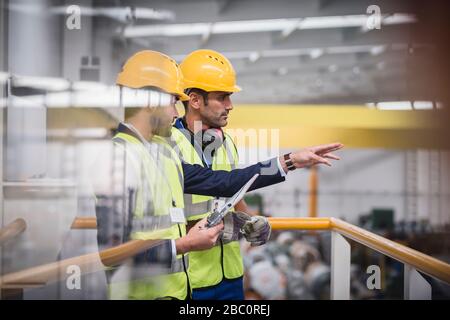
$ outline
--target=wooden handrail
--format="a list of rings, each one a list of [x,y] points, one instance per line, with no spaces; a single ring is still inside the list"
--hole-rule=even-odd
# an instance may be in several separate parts
[[[424,273],[450,284],[450,265],[444,262],[368,231],[336,218],[268,218],[273,230],[332,230],[366,246],[411,266]],[[159,244],[163,240],[132,240],[122,245],[99,252],[89,254],[35,267],[5,275],[0,278],[0,287],[5,289],[29,287],[39,285],[44,285],[53,281],[61,281],[68,277],[67,268],[72,265],[77,265],[83,274],[104,270],[106,267],[115,265],[141,252]],[[96,229],[96,217],[75,218],[72,228],[79,229]],[[24,222],[21,218],[1,230],[4,239],[4,229],[13,225],[16,236],[18,230],[24,231]]]
[[[273,230],[291,230],[295,229],[300,230],[329,230],[331,226],[330,218],[269,218],[269,221]]]
[[[336,218],[269,218],[269,222],[274,230],[333,230],[347,237],[368,247],[409,265],[424,273],[450,284],[450,265],[442,261],[400,244],[348,223]],[[89,228],[96,228],[96,217],[82,217],[83,223],[74,223],[81,218],[76,218],[73,225],[82,225],[84,229]]]
[[[4,227],[0,229],[0,245],[2,245],[9,240],[16,237],[24,231],[26,230],[27,225],[24,219],[20,218],[19,218]]]
[[[103,270],[108,267],[116,265],[125,260],[139,253],[157,245],[163,240],[133,240],[123,244],[100,252],[96,252],[43,265],[4,275],[0,279],[0,287],[6,289],[32,287],[45,285],[51,282],[64,280],[71,275],[67,273],[68,267],[74,265],[78,266],[82,274],[92,273]]]
[[[73,222],[71,226],[71,229],[96,229],[97,227],[97,222],[96,217],[90,216],[92,217],[76,217]]]
[[[409,265],[429,275],[447,283],[450,284],[450,265],[442,261],[400,244],[375,234],[368,231],[336,218],[330,218],[331,222],[331,229],[370,248],[393,258],[401,262]]]
[[[317,198],[318,192],[318,170],[316,166],[311,166],[309,172],[310,170],[309,185],[309,217],[317,217],[317,208],[318,196]]]
[[[442,261],[400,244],[336,218],[269,218],[271,225],[274,230],[278,229],[285,230],[292,229],[303,230],[307,229],[312,230],[330,230],[335,231],[349,238],[370,248],[411,266],[424,273],[450,284],[450,265]]]

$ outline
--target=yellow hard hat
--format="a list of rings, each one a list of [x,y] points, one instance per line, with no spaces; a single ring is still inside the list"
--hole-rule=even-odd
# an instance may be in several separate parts
[[[181,62],[180,67],[183,74],[185,89],[192,88],[198,88],[208,92],[214,91],[233,92],[237,92],[242,91],[240,87],[236,85],[236,75],[233,66],[227,58],[214,50],[201,49],[192,52]]]
[[[135,89],[147,87],[156,87],[168,93],[178,96],[182,100],[188,100],[189,98],[183,91],[183,77],[178,65],[171,57],[156,51],[148,50],[144,50],[138,52],[127,60],[117,78],[116,84]]]

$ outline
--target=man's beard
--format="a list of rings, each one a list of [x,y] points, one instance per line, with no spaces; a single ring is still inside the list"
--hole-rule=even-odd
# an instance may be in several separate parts
[[[203,122],[207,124],[210,128],[220,128],[226,126],[228,122],[221,117],[225,116],[229,116],[228,115],[227,113],[223,113],[218,116],[219,117],[209,118],[210,119],[206,118]]]
[[[153,135],[157,135],[163,137],[169,137],[171,136],[171,132],[172,124],[161,117],[157,116],[151,116],[150,119],[150,124],[152,129],[152,133]]]

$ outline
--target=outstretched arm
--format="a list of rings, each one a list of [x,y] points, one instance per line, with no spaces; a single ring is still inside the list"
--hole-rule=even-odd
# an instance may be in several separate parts
[[[206,195],[224,197],[229,197],[236,193],[248,180],[256,174],[260,174],[248,191],[261,188],[281,182],[285,180],[284,175],[289,171],[284,161],[284,156],[264,162],[260,162],[243,169],[237,169],[230,171],[216,170],[216,171],[197,165],[193,165],[183,162],[184,180],[184,192],[190,194]],[[339,160],[339,157],[331,153],[344,147],[342,143],[334,143],[311,147],[301,149],[290,154],[290,158],[296,169],[319,164],[325,164],[331,167],[330,159]]]
[[[256,174],[260,174],[249,190],[252,190],[275,184],[285,180],[278,168],[277,159],[275,158],[265,162],[261,162],[243,169],[236,169],[231,171],[217,170],[214,171],[208,168],[203,167],[199,165],[193,165],[183,162],[184,180],[184,192],[190,194],[209,195],[223,197],[230,197],[234,194],[249,180]]]

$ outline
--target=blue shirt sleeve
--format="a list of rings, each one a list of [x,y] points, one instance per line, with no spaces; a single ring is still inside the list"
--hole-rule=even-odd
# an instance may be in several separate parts
[[[264,162],[260,162],[251,166],[241,169],[237,169],[230,171],[218,170],[214,170],[197,165],[194,165],[183,162],[182,164],[184,173],[184,193],[224,197],[231,197],[249,180],[256,174],[260,174],[248,191],[261,188],[284,181],[286,179],[281,174],[277,164],[277,158],[272,159]]]

